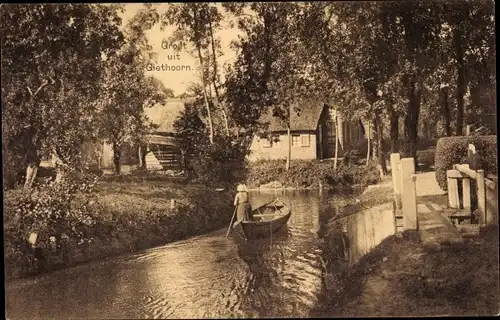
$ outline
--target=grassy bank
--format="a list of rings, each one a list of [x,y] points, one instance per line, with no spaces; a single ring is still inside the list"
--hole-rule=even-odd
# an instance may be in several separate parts
[[[444,248],[440,251],[427,251],[419,242],[393,237],[388,238],[359,262],[354,269],[343,273],[345,278],[338,280],[339,284],[345,291],[331,290],[323,294],[324,307],[316,311],[317,316],[392,316],[481,315],[499,314],[498,229],[485,230],[480,236],[467,238],[464,244],[457,247]]]
[[[380,179],[378,169],[372,164],[367,166],[363,165],[345,164],[339,161],[337,169],[334,168],[334,162],[329,160],[324,161],[312,160],[296,160],[292,161],[289,171],[285,169],[286,160],[261,160],[248,164],[246,182],[249,187],[254,188],[266,185],[281,186],[300,189],[304,188],[313,189],[318,188],[321,186],[326,189],[341,190],[346,189],[350,189],[356,186],[364,186],[377,183]]]
[[[53,212],[56,205],[37,200],[35,207],[26,212],[19,210],[28,195],[19,190],[9,191],[4,196],[4,234],[5,268],[7,278],[15,278],[50,271],[88,261],[148,248],[208,232],[228,224],[232,213],[230,193],[218,192],[199,185],[190,185],[164,181],[154,181],[134,182],[130,180],[126,182],[106,181],[98,183],[93,201],[81,203],[76,199],[72,206],[72,214],[61,218],[61,213]],[[35,249],[28,244],[27,239],[31,232],[36,232],[38,236]],[[45,195],[34,194],[30,197],[45,197]],[[171,208],[171,199],[175,199],[175,204]]]

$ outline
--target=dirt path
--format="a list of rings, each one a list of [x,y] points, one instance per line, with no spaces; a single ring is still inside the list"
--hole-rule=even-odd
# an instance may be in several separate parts
[[[443,195],[447,193],[439,187],[436,178],[435,171],[430,171],[432,172],[417,173],[416,188],[417,197],[426,196],[439,195]]]

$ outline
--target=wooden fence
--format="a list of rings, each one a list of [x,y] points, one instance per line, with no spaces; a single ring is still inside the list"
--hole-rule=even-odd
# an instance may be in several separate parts
[[[497,183],[497,177],[493,176],[485,177],[484,170],[471,170],[468,164],[455,164],[452,170],[447,170],[448,202],[450,208],[458,210],[451,218],[460,220],[472,218],[472,197],[474,192],[477,198],[477,210],[480,226],[498,224],[498,206]],[[475,188],[471,188],[471,181],[475,181]],[[459,192],[459,183],[462,187],[461,195]]]
[[[414,158],[405,158],[401,159],[399,153],[393,153],[390,158],[393,184],[394,207],[397,231],[413,230],[417,230],[417,217],[416,184],[415,165]]]

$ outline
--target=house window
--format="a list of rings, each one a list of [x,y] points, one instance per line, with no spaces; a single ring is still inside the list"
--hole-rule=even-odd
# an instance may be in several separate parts
[[[262,142],[262,146],[265,148],[269,148],[273,145],[271,145],[271,141],[269,139],[265,138],[261,140]]]
[[[304,147],[309,147],[310,145],[310,135],[306,134],[308,135],[301,135],[301,145]]]
[[[282,147],[282,143],[279,136],[275,136],[273,141],[274,145],[278,148],[281,148]]]
[[[296,146],[300,145],[300,135],[292,135],[292,146]]]

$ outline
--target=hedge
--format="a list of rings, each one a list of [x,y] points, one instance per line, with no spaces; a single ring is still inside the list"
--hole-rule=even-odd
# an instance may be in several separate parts
[[[303,160],[292,160],[290,169],[286,172],[285,167],[286,160],[260,160],[253,163],[248,164],[246,183],[251,187],[255,187],[275,181],[287,187],[298,188],[319,188],[319,181],[324,188],[341,190],[351,188],[354,186],[362,186],[377,183],[380,179],[380,174],[376,166],[371,162],[369,166],[352,164],[346,164],[340,161],[337,168],[334,169],[333,161]]]
[[[468,164],[467,152],[468,152],[468,144],[474,144],[481,158],[481,165],[486,174],[497,174],[497,136],[492,135],[490,136],[465,136],[445,137],[439,139],[436,147],[435,160],[436,179],[439,185],[443,190],[447,190],[446,171],[452,169],[454,164]]]

